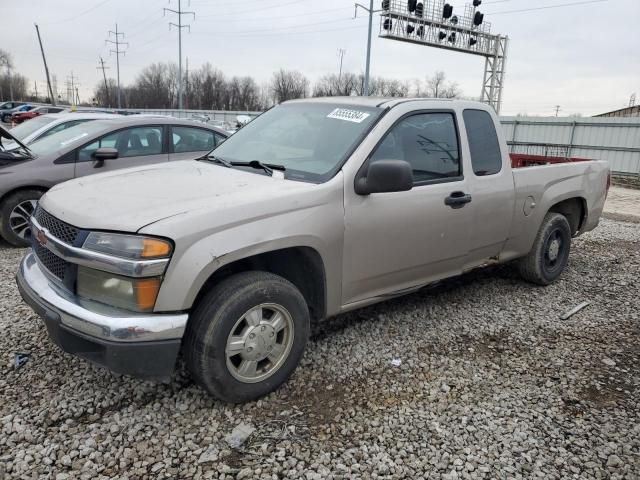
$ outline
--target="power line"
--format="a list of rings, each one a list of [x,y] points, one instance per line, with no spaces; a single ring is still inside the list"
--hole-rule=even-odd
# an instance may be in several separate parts
[[[608,2],[610,0],[588,0],[582,1],[569,3],[550,5],[546,6],[529,8],[525,9],[513,10],[494,12],[488,12],[487,15],[496,15],[514,13],[520,13],[534,11],[564,7],[575,6],[589,4]]]
[[[236,16],[240,14],[246,13],[250,13],[278,8],[291,5],[293,4],[300,3],[307,0],[293,0],[282,4],[257,8],[250,9],[246,10],[238,11],[231,13],[214,14],[201,16],[201,18],[209,18],[214,17],[216,18],[226,16]]]
[[[105,40],[105,45],[109,43],[115,45],[115,50],[110,49],[110,53],[116,53],[117,75],[117,103],[119,110],[121,107],[121,96],[120,77],[120,73],[119,64],[120,55],[124,55],[127,53],[121,50],[119,46],[124,45],[129,46],[128,42],[124,42],[120,41],[120,36],[124,37],[124,32],[118,32],[118,26],[116,22],[115,27],[115,31],[109,30],[108,34],[109,38],[112,35],[114,36],[115,40],[111,40],[110,38]]]
[[[51,24],[56,24],[65,23],[69,21],[71,21],[81,17],[82,16],[93,11],[110,1],[111,0],[103,0],[97,4],[92,7],[73,16],[62,20],[51,22],[47,22]]]
[[[173,26],[178,28],[178,49],[179,53],[178,74],[178,108],[182,110],[182,100],[183,102],[182,93],[182,28],[188,28],[190,32],[190,25],[182,25],[182,15],[192,15],[195,21],[195,12],[189,11],[183,11],[181,8],[181,0],[178,0],[178,10],[169,9],[164,7],[163,12],[166,13],[167,11],[177,15],[178,23],[176,24],[172,22],[169,23],[169,29]]]

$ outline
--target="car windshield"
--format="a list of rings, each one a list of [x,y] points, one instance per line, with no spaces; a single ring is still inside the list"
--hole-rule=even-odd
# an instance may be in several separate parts
[[[36,155],[39,156],[65,149],[71,146],[79,146],[84,142],[92,139],[97,134],[103,131],[105,126],[103,122],[97,121],[92,122],[86,122],[45,137],[40,139],[29,145],[29,149]]]
[[[253,162],[258,161],[264,164],[280,165],[286,168],[285,177],[291,179],[321,183],[332,177],[341,167],[346,158],[359,143],[382,112],[382,109],[353,105],[344,105],[328,103],[296,102],[275,107],[254,120],[230,137],[212,152],[213,156],[228,162]]]
[[[15,127],[11,129],[11,135],[15,137],[19,140],[22,140],[37,130],[50,123],[56,120],[56,117],[44,116],[40,116],[34,118]]]

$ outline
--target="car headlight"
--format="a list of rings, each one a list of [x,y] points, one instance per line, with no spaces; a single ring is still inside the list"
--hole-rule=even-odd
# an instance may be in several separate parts
[[[153,311],[161,283],[161,277],[143,278],[131,278],[84,267],[78,267],[77,294],[81,297],[128,310],[138,312],[149,312]]]
[[[156,238],[142,236],[100,232],[93,232],[88,235],[83,245],[83,248],[118,257],[135,260],[165,258],[170,256],[172,252],[172,245],[169,241]]]

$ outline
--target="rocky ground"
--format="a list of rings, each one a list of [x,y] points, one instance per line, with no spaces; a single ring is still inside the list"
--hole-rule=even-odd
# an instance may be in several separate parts
[[[640,479],[640,224],[604,220],[599,228],[575,241],[568,270],[558,283],[543,289],[522,282],[508,265],[473,273],[428,290],[336,318],[315,330],[302,364],[288,384],[263,400],[239,406],[227,405],[209,398],[185,376],[179,375],[169,384],[155,384],[113,375],[63,353],[49,342],[44,326],[19,297],[13,278],[22,250],[0,249],[0,477],[13,478],[444,478],[597,478]],[[227,436],[239,426],[253,432],[239,448],[230,448]],[[565,321],[559,316],[585,300],[592,303]],[[27,362],[16,371],[13,357],[19,352],[31,354]]]

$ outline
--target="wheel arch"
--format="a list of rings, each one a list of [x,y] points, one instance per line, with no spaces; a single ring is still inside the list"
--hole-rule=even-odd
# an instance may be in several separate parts
[[[587,201],[582,197],[571,197],[553,204],[547,211],[547,213],[558,213],[564,215],[567,219],[571,228],[571,232],[572,236],[576,236],[581,230],[586,223],[587,217]]]
[[[193,306],[197,305],[206,293],[217,283],[234,274],[246,271],[265,271],[281,276],[289,281],[300,290],[308,305],[312,322],[316,322],[326,317],[327,309],[326,271],[322,257],[316,249],[306,246],[293,246],[259,253],[238,259],[224,265],[214,271],[203,283],[194,299]]]
[[[38,190],[45,193],[51,188],[43,185],[35,185],[27,185],[14,188],[4,193],[0,198],[0,205],[4,204],[4,203],[10,196],[22,191],[34,190]]]

